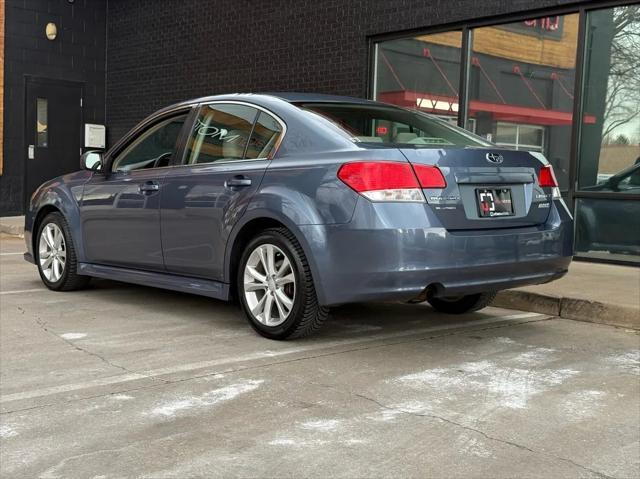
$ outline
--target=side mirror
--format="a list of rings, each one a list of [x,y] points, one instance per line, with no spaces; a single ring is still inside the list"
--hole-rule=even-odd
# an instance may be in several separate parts
[[[100,151],[88,151],[81,155],[80,164],[81,169],[92,171],[100,171],[102,167],[103,153]]]

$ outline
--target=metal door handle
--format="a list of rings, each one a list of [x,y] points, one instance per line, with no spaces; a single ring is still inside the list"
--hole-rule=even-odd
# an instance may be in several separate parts
[[[250,178],[245,176],[237,175],[230,179],[229,179],[225,182],[225,186],[228,187],[242,187],[251,186],[251,182],[252,183]]]
[[[139,185],[139,191],[145,193],[149,193],[154,192],[159,190],[159,184],[153,181],[149,181]]]

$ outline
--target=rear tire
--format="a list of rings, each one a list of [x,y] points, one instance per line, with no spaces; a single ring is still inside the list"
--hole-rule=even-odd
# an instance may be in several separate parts
[[[285,228],[271,228],[262,232],[248,243],[241,258],[237,274],[237,290],[241,306],[250,324],[258,333],[266,338],[280,340],[304,337],[318,330],[328,315],[328,308],[319,305],[309,265],[303,250],[293,234]]]
[[[477,311],[486,307],[492,302],[496,295],[496,292],[487,292],[485,293],[481,293],[453,298],[431,298],[427,300],[435,310],[449,314],[460,314]]]
[[[34,251],[35,260],[41,278],[46,287],[55,291],[69,291],[85,288],[90,281],[90,277],[77,274],[77,257],[69,227],[64,217],[59,212],[52,212],[43,219],[38,228]]]

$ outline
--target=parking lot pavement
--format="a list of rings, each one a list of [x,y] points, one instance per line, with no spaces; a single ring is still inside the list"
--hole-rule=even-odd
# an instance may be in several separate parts
[[[640,471],[640,338],[635,331],[495,308],[457,317],[443,316],[423,305],[373,304],[336,308],[323,330],[309,339],[287,342],[271,342],[254,334],[235,306],[204,298],[99,280],[88,290],[70,293],[51,293],[41,285],[35,268],[22,260],[23,242],[3,237],[0,248],[0,476],[9,477],[73,478],[80,477],[428,477],[639,477]]]

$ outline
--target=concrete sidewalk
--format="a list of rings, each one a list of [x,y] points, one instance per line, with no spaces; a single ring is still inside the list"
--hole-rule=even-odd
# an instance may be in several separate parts
[[[10,217],[0,217],[0,234],[4,233],[9,235],[22,237],[24,233],[24,216],[14,216]]]
[[[493,304],[494,306],[549,314],[569,319],[601,323],[640,330],[640,268],[636,267],[574,261],[571,265],[568,274],[561,279],[547,284],[526,287],[500,292]]]
[[[640,330],[640,268],[629,266],[623,266],[575,261],[571,265],[569,273],[563,278],[552,283],[509,290],[500,292],[494,302],[493,306],[548,314],[569,319],[601,323]],[[23,237],[24,216],[0,218],[0,233]]]

